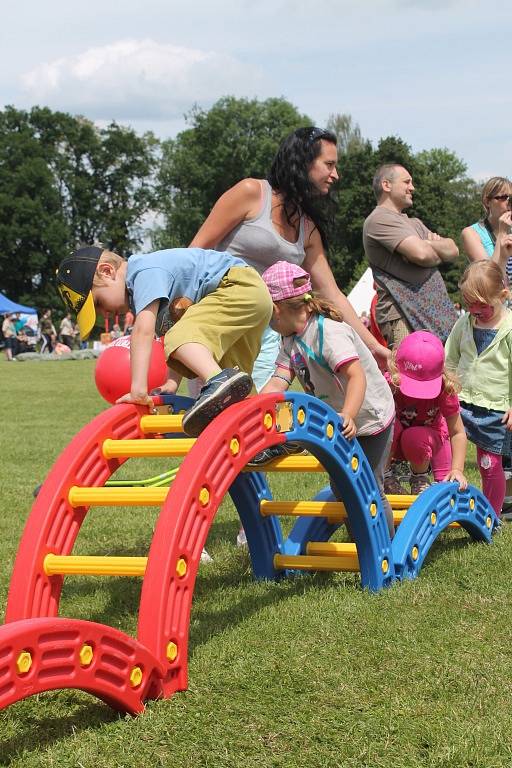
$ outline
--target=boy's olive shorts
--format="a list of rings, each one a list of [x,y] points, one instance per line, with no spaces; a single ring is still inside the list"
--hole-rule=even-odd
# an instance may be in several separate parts
[[[273,305],[268,289],[256,270],[251,267],[237,267],[228,270],[215,290],[196,303],[189,307],[181,318],[165,335],[165,352],[168,364],[171,368],[187,378],[194,378],[198,375],[173,358],[173,353],[181,346],[188,343],[196,343],[205,346],[211,353],[218,365],[222,368],[238,366],[241,370],[251,374],[254,362],[259,352],[263,333],[269,322],[272,315]]]

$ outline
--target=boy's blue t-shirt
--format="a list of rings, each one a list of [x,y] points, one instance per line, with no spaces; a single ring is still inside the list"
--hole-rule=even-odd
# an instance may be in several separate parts
[[[126,286],[134,312],[137,314],[155,300],[163,300],[173,301],[178,298],[185,297],[196,303],[217,288],[223,277],[230,268],[236,266],[247,267],[245,262],[229,253],[197,248],[178,248],[162,250],[147,254],[134,254],[128,260],[126,279]]]

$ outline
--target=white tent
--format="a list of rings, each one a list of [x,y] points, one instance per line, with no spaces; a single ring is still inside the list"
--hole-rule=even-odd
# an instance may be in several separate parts
[[[367,269],[350,292],[347,297],[357,314],[360,315],[364,310],[368,315],[370,312],[370,307],[375,291],[373,285],[373,277],[371,269],[367,267]]]

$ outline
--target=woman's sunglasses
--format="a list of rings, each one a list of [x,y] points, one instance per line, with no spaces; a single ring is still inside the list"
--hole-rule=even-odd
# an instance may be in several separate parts
[[[319,139],[325,138],[331,140],[333,135],[328,131],[326,129],[322,129],[317,127],[312,127],[307,135],[307,139],[310,144]]]
[[[504,194],[499,194],[501,195],[497,195],[493,196],[493,199],[503,202],[503,201],[507,201],[511,206],[512,204],[512,195]]]

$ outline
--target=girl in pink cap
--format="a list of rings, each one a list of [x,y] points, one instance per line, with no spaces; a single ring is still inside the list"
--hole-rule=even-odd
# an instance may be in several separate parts
[[[482,483],[482,488],[497,515],[501,515],[505,493],[506,481],[503,466],[503,457],[509,455],[512,449],[512,314],[505,304],[510,295],[502,270],[498,264],[489,260],[472,263],[465,271],[459,284],[468,312],[457,321],[446,343],[447,362],[458,374],[462,383],[461,398],[461,414],[468,437],[477,447],[477,461]],[[501,253],[512,257],[512,235],[506,234],[501,237]]]
[[[411,494],[419,494],[430,485],[428,470],[430,465],[435,481],[457,481],[462,491],[467,487],[464,468],[467,440],[460,414],[460,406],[457,394],[457,383],[454,377],[446,372],[443,343],[436,336],[426,331],[418,331],[409,335],[401,342],[392,358],[389,379],[397,410],[391,455],[395,459],[408,461],[411,467],[410,482]],[[387,492],[404,492],[403,488],[392,489],[386,484]]]
[[[296,376],[307,393],[319,397],[338,412],[343,422],[343,434],[348,439],[357,438],[373,470],[381,494],[391,537],[394,533],[392,510],[384,494],[383,478],[392,440],[394,413],[394,405],[390,390],[371,353],[357,334],[343,319],[338,310],[328,302],[313,296],[310,275],[299,266],[280,260],[265,271],[262,277],[268,288],[274,305],[271,325],[281,336],[281,345],[274,373],[261,392],[284,392]],[[259,465],[281,454],[282,446],[275,446],[266,451],[260,462],[254,458]]]

